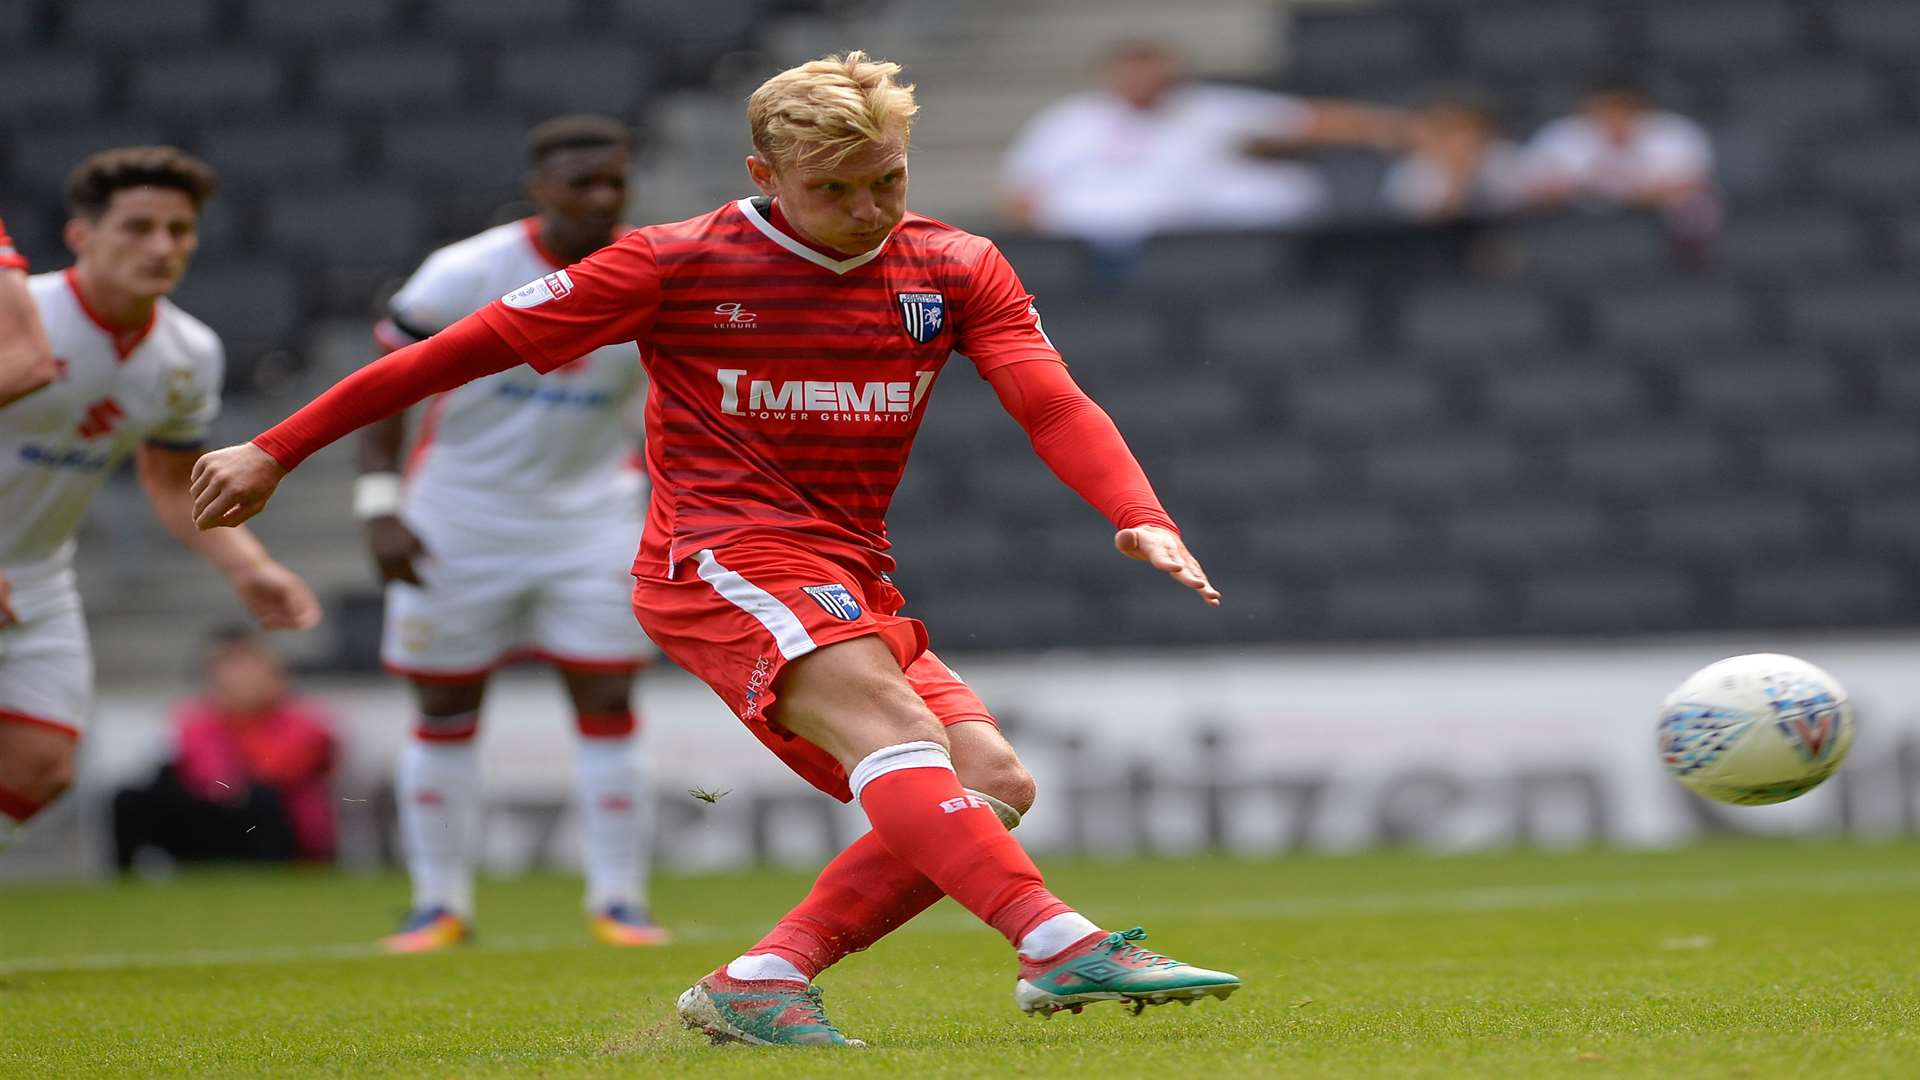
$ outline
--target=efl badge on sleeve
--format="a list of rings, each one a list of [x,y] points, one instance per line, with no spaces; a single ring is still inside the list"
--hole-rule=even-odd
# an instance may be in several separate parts
[[[848,588],[840,584],[815,585],[802,588],[811,597],[831,616],[846,621],[857,620],[861,614],[861,608]]]
[[[897,296],[903,319],[904,329],[915,342],[926,343],[938,336],[944,324],[944,295],[936,292],[900,292]]]

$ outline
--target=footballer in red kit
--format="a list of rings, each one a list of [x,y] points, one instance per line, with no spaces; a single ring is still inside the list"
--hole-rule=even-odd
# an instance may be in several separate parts
[[[1145,950],[1138,930],[1109,934],[1053,895],[1010,831],[1034,800],[1034,782],[973,691],[929,651],[927,634],[892,585],[884,517],[936,380],[951,353],[960,352],[993,388],[1052,470],[1116,526],[1115,546],[1217,605],[1219,599],[1111,421],[1073,382],[1018,277],[991,241],[906,210],[908,138],[916,105],[896,66],[855,53],[806,63],[773,76],[749,98],[750,177],[762,193],[685,222],[637,229],[584,261],[534,280],[437,335],[365,367],[250,444],[218,452],[203,463],[194,488],[201,527],[237,524],[260,510],[285,472],[326,443],[425,396],[524,361],[544,371],[608,343],[636,341],[650,378],[645,420],[652,503],[634,569],[634,610],[644,629],[670,658],[707,683],[772,751],[823,792],[860,804],[874,827],[825,868],[810,894],[759,943],[699,981],[679,998],[681,1020],[713,1037],[759,1044],[845,1044],[810,981],[833,962],[870,945],[945,894],[1001,932],[1017,950],[1016,1005],[1040,1015],[1108,999],[1143,1005],[1231,994],[1239,979]]]

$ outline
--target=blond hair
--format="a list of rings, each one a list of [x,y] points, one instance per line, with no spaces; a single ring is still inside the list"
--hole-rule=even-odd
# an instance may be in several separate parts
[[[832,55],[785,70],[768,79],[748,98],[747,113],[753,146],[763,159],[777,168],[801,153],[819,154],[819,163],[831,168],[865,145],[908,135],[917,109],[913,85],[896,83],[901,65],[873,59],[856,49],[844,55]]]

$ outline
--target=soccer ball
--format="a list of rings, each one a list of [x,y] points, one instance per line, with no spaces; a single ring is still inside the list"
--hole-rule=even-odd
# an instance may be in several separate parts
[[[1721,660],[1694,673],[1667,697],[1660,714],[1658,744],[1662,762],[1681,783],[1702,796],[1737,805],[1763,805],[1794,799],[1820,784],[1842,764],[1855,738],[1855,721],[1847,693],[1827,672],[1799,658],[1777,654],[1748,654]]]

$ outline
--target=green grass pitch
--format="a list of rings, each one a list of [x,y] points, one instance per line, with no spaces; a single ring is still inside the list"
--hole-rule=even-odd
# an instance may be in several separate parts
[[[1920,1077],[1920,846],[1752,842],[1652,853],[1506,853],[1445,857],[1396,852],[1340,857],[1072,862],[1048,867],[1055,890],[1113,929],[1144,923],[1164,952],[1241,973],[1246,987],[1229,1002],[1155,1008],[1136,1018],[1109,1004],[1042,1022],[1012,1008],[1012,957],[998,938],[949,904],[823,978],[830,1014],[869,1049],[784,1051],[710,1045],[672,1019],[673,998],[695,978],[732,955],[806,888],[807,875],[781,872],[660,880],[656,907],[684,939],[670,948],[621,951],[591,944],[577,915],[577,885],[551,875],[482,884],[481,943],[449,954],[388,958],[367,947],[404,904],[405,884],[393,877],[211,872],[160,884],[15,886],[0,890],[0,1077],[308,1074],[320,1076],[1025,1077],[1742,1077]]]

